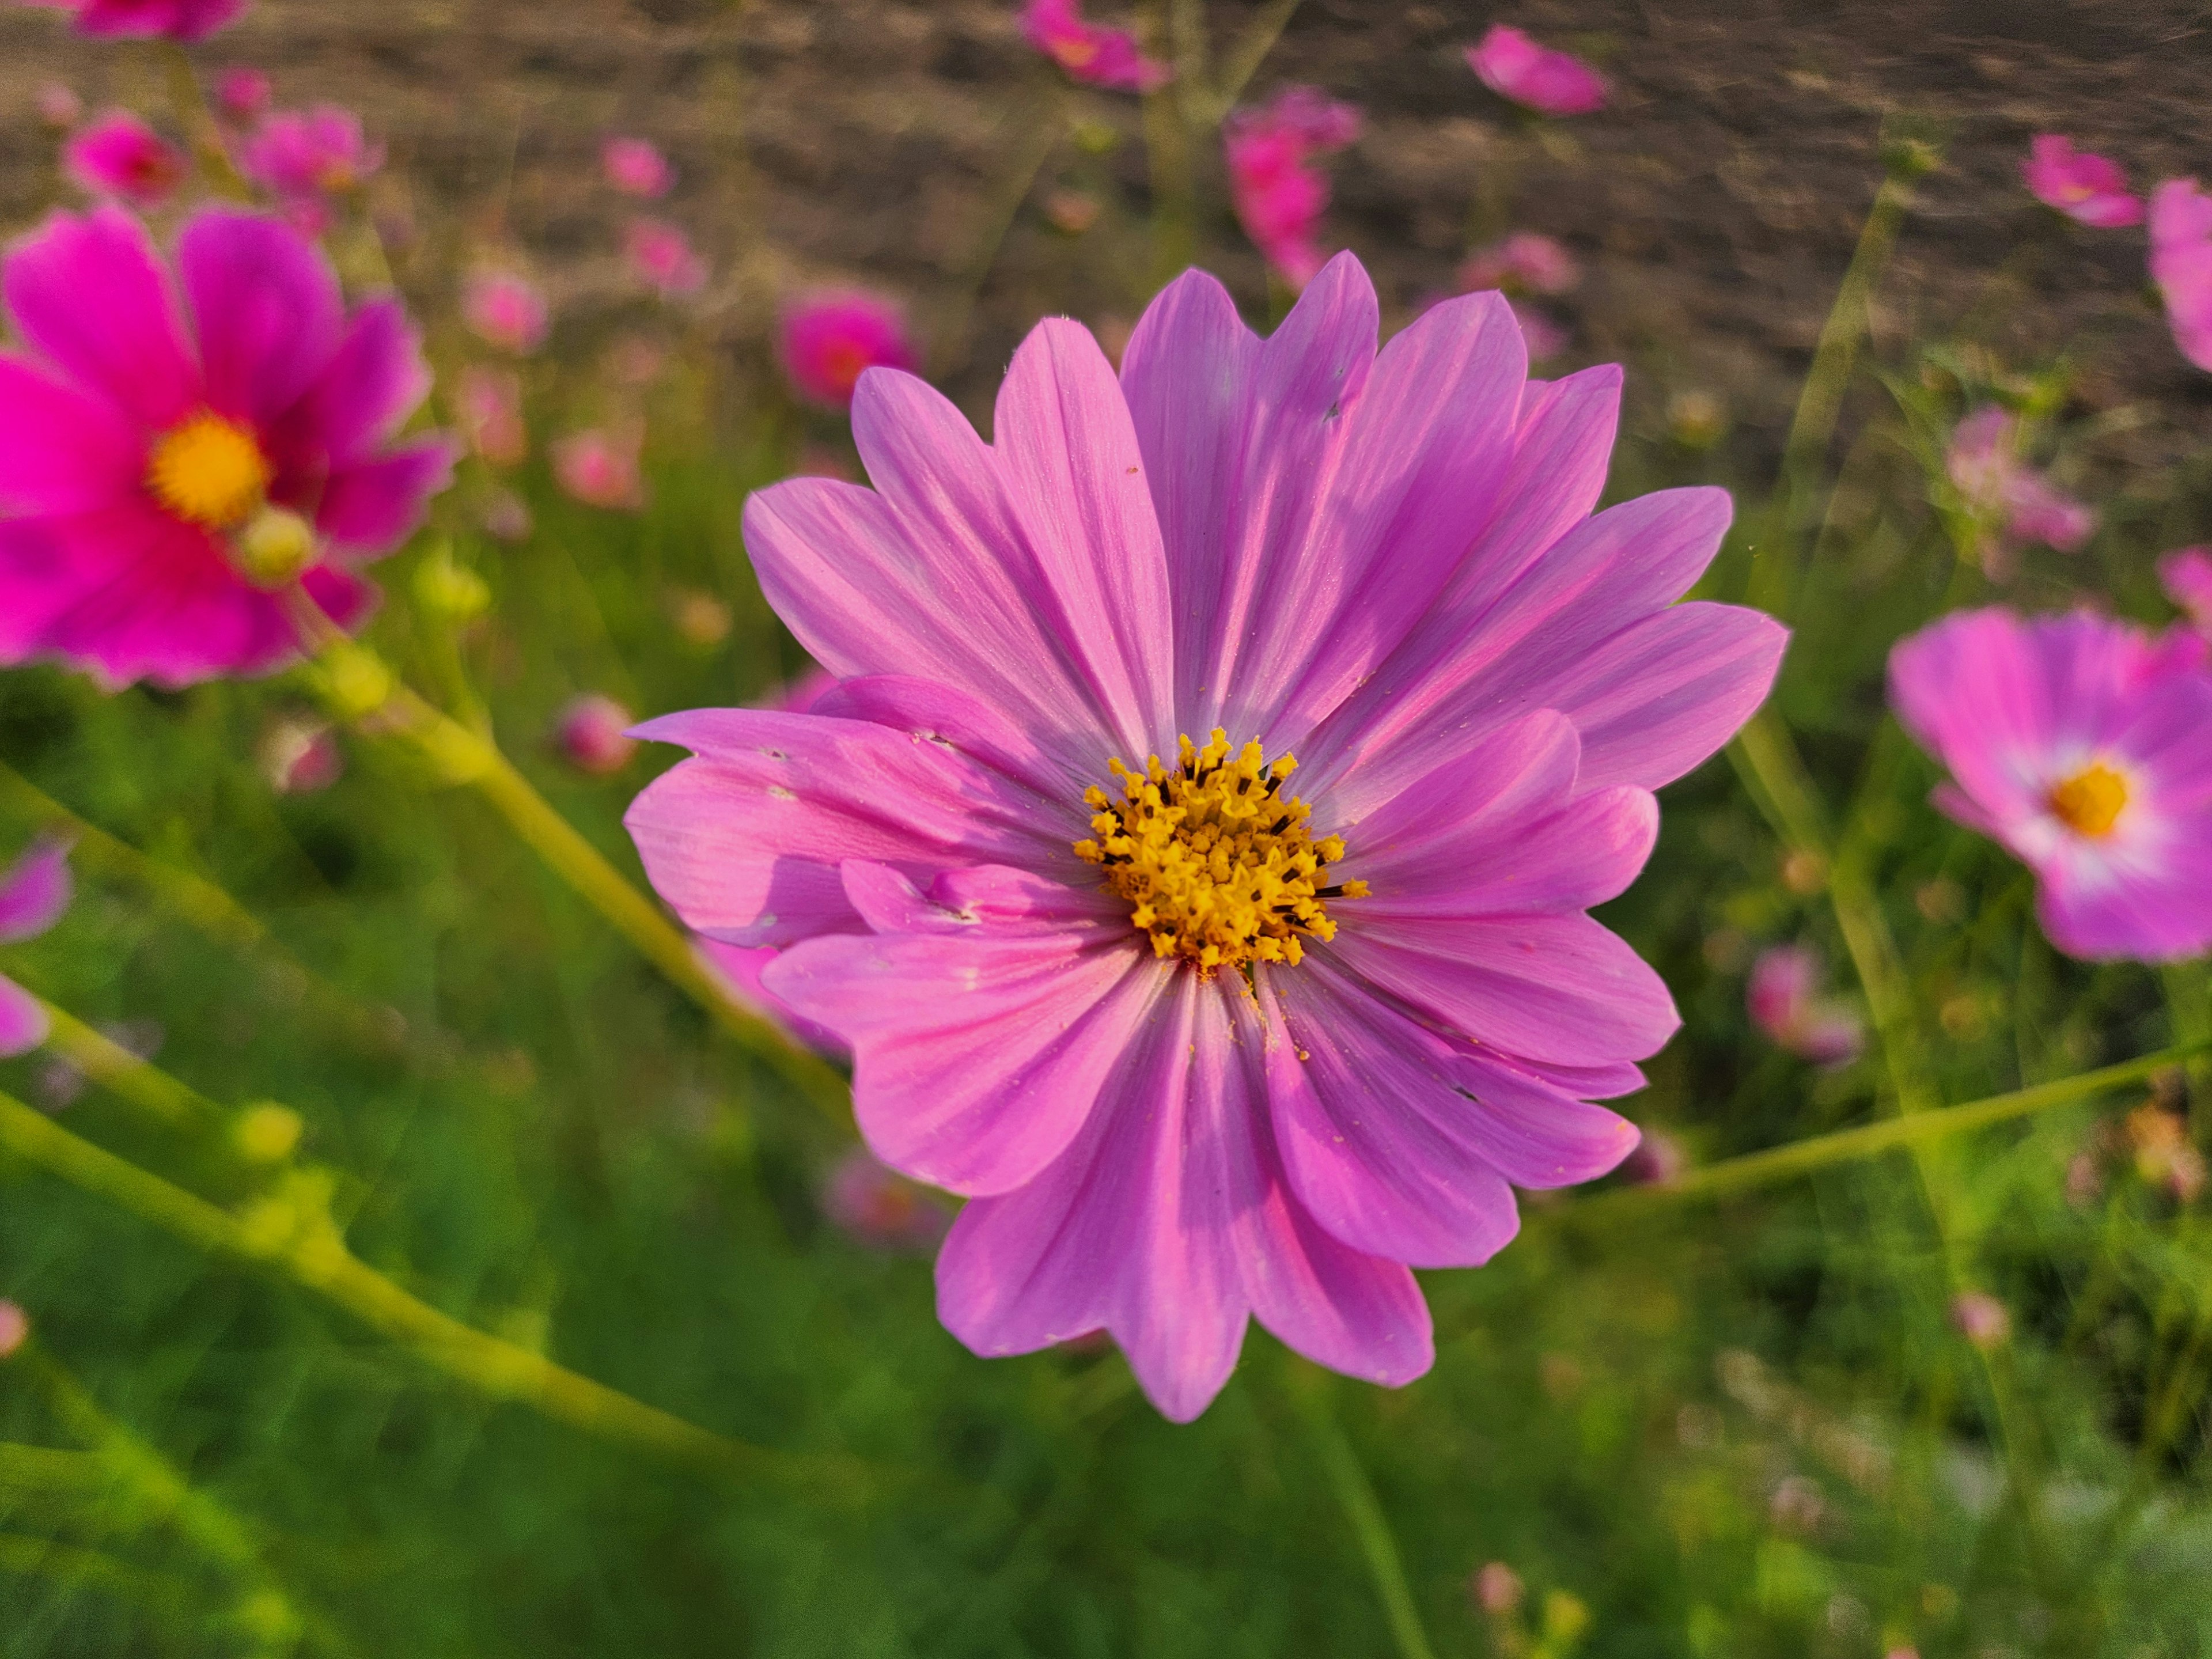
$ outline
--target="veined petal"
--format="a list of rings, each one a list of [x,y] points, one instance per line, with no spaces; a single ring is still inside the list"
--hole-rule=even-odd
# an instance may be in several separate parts
[[[274,216],[225,207],[209,207],[197,212],[178,239],[178,269],[199,343],[206,402],[220,413],[266,426],[289,408],[327,367],[341,339],[344,305],[335,273],[316,245]]]
[[[0,355],[0,512],[28,514],[71,514],[109,507],[137,489],[144,476],[147,447],[143,435],[113,404],[58,382],[51,374],[15,357]]]
[[[9,311],[26,343],[62,373],[148,428],[163,429],[189,414],[200,396],[200,374],[186,343],[177,307],[151,239],[137,222],[118,209],[105,205],[81,216],[59,212],[9,248],[1,280]]]

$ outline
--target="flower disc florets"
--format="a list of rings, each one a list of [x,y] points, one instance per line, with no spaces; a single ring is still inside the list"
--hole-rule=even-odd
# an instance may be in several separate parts
[[[1223,968],[1241,970],[1255,961],[1297,964],[1303,957],[1302,935],[1328,940],[1335,933],[1324,901],[1366,895],[1364,882],[1325,884],[1324,869],[1346,856],[1340,836],[1311,837],[1309,805],[1280,789],[1298,763],[1288,754],[1268,764],[1256,740],[1233,753],[1225,732],[1217,727],[1202,750],[1183,735],[1175,771],[1153,755],[1141,773],[1115,759],[1109,763],[1120,785],[1120,799],[1097,787],[1085,793],[1096,837],[1074,843],[1077,856],[1105,867],[1108,889],[1130,902],[1132,925],[1148,936],[1156,957],[1182,957],[1206,975]]]

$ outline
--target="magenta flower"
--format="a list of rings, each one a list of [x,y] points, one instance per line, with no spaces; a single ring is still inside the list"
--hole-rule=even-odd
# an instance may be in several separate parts
[[[258,120],[270,106],[274,92],[267,74],[250,67],[238,66],[224,71],[216,83],[215,95],[217,106],[233,122],[247,126]]]
[[[179,237],[173,281],[144,228],[118,209],[58,215],[6,252],[3,291],[23,351],[0,356],[0,663],[54,654],[118,684],[144,677],[173,687],[218,675],[262,672],[295,658],[301,640],[283,592],[295,580],[342,628],[359,623],[375,597],[357,568],[404,540],[451,475],[452,446],[439,434],[394,440],[430,384],[410,325],[396,300],[376,298],[348,313],[334,271],[314,246],[278,220],[224,207],[198,211]]]
[[[29,1319],[19,1305],[9,1300],[0,1299],[0,1360],[4,1360],[18,1352],[28,1339],[31,1329]]]
[[[894,301],[857,289],[817,289],[801,295],[781,316],[777,344],[779,360],[794,391],[805,400],[825,408],[843,409],[851,404],[860,376],[869,368],[881,367],[911,372],[920,366],[920,353],[908,329],[902,310]]]
[[[634,429],[617,431],[595,428],[579,431],[553,442],[550,455],[556,483],[568,495],[585,504],[610,510],[636,511],[644,506],[645,492],[641,469],[641,433]]]
[[[166,202],[183,183],[188,173],[185,156],[136,116],[120,110],[104,112],[76,132],[63,148],[64,166],[70,179],[90,195],[113,198],[143,210],[155,208]]]
[[[520,464],[528,454],[527,432],[522,412],[522,390],[520,376],[513,370],[471,365],[461,371],[455,395],[455,410],[468,447],[494,466],[510,467]]]
[[[1153,91],[1172,77],[1168,65],[1145,57],[1131,33],[1089,23],[1082,17],[1079,0],[1028,0],[1020,19],[1024,37],[1031,46],[1051,58],[1074,81],[1114,90],[1139,93]]]
[[[823,1184],[821,1206],[826,1217],[849,1237],[868,1248],[890,1253],[927,1254],[937,1248],[951,1225],[951,1217],[940,1200],[886,1167],[863,1148],[854,1148],[840,1159]]]
[[[666,196],[676,180],[673,169],[660,151],[650,143],[632,137],[610,136],[604,141],[601,154],[603,173],[608,183],[622,192],[647,199]]]
[[[1890,659],[1890,702],[1909,733],[1951,773],[1932,799],[1953,819],[1998,842],[2036,873],[2040,925],[2055,945],[2074,957],[2164,961],[2197,955],[2212,943],[2212,682],[2144,629],[2085,611],[2025,620],[2002,608],[1952,614],[1898,645]]]
[[[638,280],[666,299],[697,292],[707,282],[707,267],[680,228],[659,219],[641,217],[632,221],[626,232],[625,257]]]
[[[470,274],[463,286],[462,312],[465,323],[476,335],[498,348],[517,355],[533,354],[544,342],[550,325],[549,309],[541,291],[527,279],[508,270],[483,269]]]
[[[71,12],[75,32],[86,36],[109,38],[164,38],[188,43],[204,40],[235,20],[246,9],[246,0],[17,0],[21,3]]]
[[[1521,30],[1500,24],[1491,27],[1480,43],[1465,50],[1466,59],[1480,80],[1498,94],[1545,115],[1561,116],[1584,113],[1601,108],[1607,100],[1607,84],[1597,72],[1572,55],[1540,46]]]
[[[1497,289],[1510,292],[1555,295],[1571,291],[1580,282],[1581,270],[1568,250],[1554,239],[1538,232],[1515,232],[1500,241],[1472,253],[1461,267],[1456,278],[1461,292]]]
[[[553,732],[555,746],[565,760],[581,771],[595,775],[606,775],[620,770],[631,760],[637,744],[628,731],[635,722],[630,709],[605,694],[591,693],[578,695],[565,704],[556,717]]]
[[[1332,195],[1328,177],[1312,164],[1314,158],[1343,149],[1358,137],[1363,120],[1356,107],[1330,100],[1316,88],[1293,85],[1282,88],[1269,102],[1257,109],[1234,112],[1224,125],[1224,155],[1233,206],[1248,235],[1269,263],[1293,288],[1303,288],[1327,261],[1318,239],[1319,222]]]
[[[2191,178],[2163,181],[2153,192],[2148,210],[2149,271],[2164,298],[2169,322],[2178,349],[2195,367],[2212,372],[2212,200]]]
[[[38,841],[0,875],[0,945],[17,943],[43,934],[57,922],[70,903],[72,887],[64,842]],[[5,976],[0,974],[0,1057],[18,1055],[40,1046],[48,1036],[49,1022],[40,1000]]]
[[[2172,550],[2159,558],[2157,568],[2160,585],[2167,598],[2185,614],[2191,626],[2202,635],[2212,640],[2212,547],[2194,545]]]
[[[1821,996],[1822,972],[1819,957],[1807,947],[1795,945],[1772,947],[1762,952],[1754,963],[1747,988],[1747,1009],[1752,1019],[1776,1046],[1820,1066],[1838,1066],[1856,1057],[1863,1045],[1863,1028],[1857,1016],[1847,1006]]]
[[[738,1005],[762,1017],[807,1048],[839,1060],[850,1058],[845,1045],[834,1033],[800,1015],[762,984],[762,974],[781,952],[772,946],[741,947],[701,936],[694,940],[702,957],[722,981],[724,988]]]
[[[1988,404],[1970,413],[1956,428],[1946,459],[1947,473],[1967,508],[1987,526],[1995,540],[1984,554],[1986,573],[1997,580],[2009,576],[2022,547],[2040,543],[2063,552],[2077,552],[2094,532],[2097,517],[2093,508],[2059,490],[2020,458],[2018,422],[2002,407]]]
[[[804,714],[726,708],[665,716],[640,731],[694,752],[642,793],[627,817],[653,882],[693,929],[738,946],[783,946],[763,985],[854,1048],[857,1120],[873,1153],[902,1174],[969,1196],[937,1264],[940,1316],[978,1353],[1025,1352],[1104,1328],[1169,1417],[1194,1417],[1224,1382],[1253,1316],[1311,1358],[1378,1382],[1405,1382],[1431,1363],[1429,1318],[1408,1267],[1480,1263],[1515,1233],[1513,1186],[1559,1187],[1612,1169],[1636,1143],[1633,1127],[1589,1101],[1629,1092],[1677,1022],[1664,985],[1584,911],[1632,879],[1656,832],[1653,790],[1712,754],[1764,696],[1784,638],[1771,618],[1724,605],[1675,603],[1714,555],[1730,512],[1715,489],[1649,495],[1594,516],[1618,414],[1617,368],[1530,384],[1515,321],[1495,295],[1445,301],[1376,351],[1378,301],[1358,262],[1342,255],[1319,275],[1272,338],[1255,337],[1212,277],[1189,272],[1157,297],[1131,339],[1120,380],[1079,324],[1042,321],[1013,356],[986,446],[951,403],[908,374],[868,374],[855,397],[852,431],[872,489],[817,477],[785,480],[751,497],[745,540],[769,601],[838,684]]]
[[[350,193],[382,167],[384,148],[367,143],[358,118],[346,110],[325,103],[305,112],[282,112],[267,118],[245,148],[240,167],[246,176],[274,196],[295,223],[309,234],[320,234],[331,220],[331,198]]]
[[[2069,137],[2040,133],[2032,138],[2031,155],[2021,161],[2021,174],[2027,187],[2039,200],[2084,224],[2100,228],[2126,227],[2142,222],[2144,204],[2129,191],[2124,170],[2103,155],[2075,151]]]

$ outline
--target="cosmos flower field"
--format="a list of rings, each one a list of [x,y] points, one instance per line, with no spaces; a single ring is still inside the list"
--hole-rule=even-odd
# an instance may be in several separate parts
[[[1004,100],[1008,141],[944,278],[778,246],[749,146],[807,153],[734,103],[664,131],[635,96],[564,163],[558,234],[534,234],[521,112],[483,188],[368,99],[287,67],[291,0],[27,0],[39,64],[11,123],[41,171],[0,252],[0,1654],[1389,1656],[1389,1659],[2187,1659],[2212,1649],[2212,515],[2202,446],[2212,344],[2212,193],[2085,91],[2063,123],[1922,100],[1863,109],[1853,228],[1790,334],[1786,401],[1732,400],[1680,342],[1617,351],[1605,296],[1676,276],[1668,250],[1587,225],[1521,176],[1618,182],[1605,134],[1662,97],[1636,34],[1531,14],[1422,8],[1424,115],[1376,63],[1314,52],[1319,2],[1005,0],[948,76]],[[1446,184],[1445,217],[1349,212],[1418,125],[1496,163]],[[1966,177],[2009,247],[1975,276],[1959,205]],[[810,27],[762,5],[728,18],[803,58]],[[1000,273],[1043,237],[1069,295]],[[2075,329],[2015,297],[2064,268]],[[658,10],[640,28],[675,62],[702,37]],[[1688,188],[1656,155],[1636,188]]]

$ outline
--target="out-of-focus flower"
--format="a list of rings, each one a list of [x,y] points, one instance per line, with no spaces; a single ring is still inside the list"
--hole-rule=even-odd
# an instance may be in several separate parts
[[[1267,105],[1233,112],[1224,125],[1224,147],[1232,204],[1247,234],[1272,266],[1294,288],[1303,289],[1328,259],[1319,242],[1319,223],[1331,198],[1330,180],[1312,161],[1347,147],[1358,137],[1363,122],[1359,111],[1309,86],[1284,86]]]
[[[492,268],[473,271],[465,281],[462,297],[462,314],[466,325],[481,338],[501,349],[520,356],[532,353],[544,343],[550,318],[544,297],[537,286],[514,270]]]
[[[2098,517],[2093,508],[2061,491],[2020,458],[2018,421],[1999,405],[1986,404],[1960,421],[1946,456],[1947,474],[1969,510],[1987,526],[1994,542],[1983,551],[1986,573],[1997,580],[2010,575],[2021,547],[2039,543],[2063,552],[2078,551],[2094,531]]]
[[[884,1166],[864,1148],[853,1148],[841,1158],[823,1187],[822,1203],[824,1215],[848,1236],[871,1249],[896,1253],[927,1254],[936,1248],[951,1225],[951,1216],[939,1198]]]
[[[11,1300],[0,1299],[0,1360],[6,1360],[21,1349],[30,1335],[31,1327],[28,1318],[21,1307]]]
[[[671,622],[679,638],[696,649],[709,650],[721,644],[729,636],[733,621],[729,606],[714,595],[700,589],[683,588],[671,592],[667,602]]]
[[[64,148],[64,165],[72,180],[91,195],[113,198],[139,209],[153,209],[165,203],[184,182],[188,170],[185,155],[133,114],[119,110],[105,112],[72,136]]]
[[[629,137],[610,136],[602,143],[601,157],[603,172],[607,182],[618,191],[638,198],[658,198],[667,195],[675,182],[675,172],[660,150],[645,140]]]
[[[199,210],[178,238],[174,279],[143,227],[112,206],[82,216],[59,214],[9,248],[4,290],[23,355],[0,354],[0,664],[52,654],[118,684],[143,678],[173,687],[219,675],[267,672],[299,655],[300,626],[282,591],[295,583],[342,629],[361,622],[376,597],[359,568],[404,541],[450,476],[454,447],[441,434],[398,435],[430,385],[414,331],[395,299],[373,298],[349,313],[335,273],[315,246],[279,219],[223,206]]]
[[[216,82],[216,101],[220,110],[236,124],[247,126],[258,120],[270,107],[274,92],[269,76],[252,67],[239,66],[225,70]]]
[[[1951,614],[1898,645],[1890,659],[1890,702],[1907,731],[1950,772],[1932,799],[1954,821],[1999,842],[2036,874],[2042,929],[2059,949],[2077,957],[2169,961],[2197,955],[2212,945],[2212,678],[2178,668],[2167,643],[2134,626],[2087,611],[2029,619],[1997,608]]]
[[[635,511],[644,507],[645,493],[641,465],[642,433],[632,428],[617,430],[592,427],[555,441],[550,453],[556,480],[567,494],[587,505],[611,510]]]
[[[35,94],[35,107],[43,124],[58,131],[65,131],[74,127],[82,116],[82,100],[71,86],[58,81],[48,81],[40,86]]]
[[[1172,78],[1170,66],[1144,56],[1132,33],[1087,22],[1082,15],[1079,0],[1028,0],[1020,20],[1024,38],[1031,46],[1053,59],[1071,78],[1081,82],[1115,90],[1143,93],[1153,90]]]
[[[2069,137],[2039,133],[2033,137],[2030,155],[2021,161],[2021,174],[2027,187],[2039,200],[2083,224],[2101,228],[2129,227],[2143,221],[2143,203],[2129,191],[2124,173],[2118,165],[2099,154],[2075,151]]]
[[[343,754],[328,723],[294,714],[272,720],[264,729],[256,748],[256,763],[273,792],[287,794],[313,793],[330,787],[343,774]]]
[[[718,708],[661,717],[638,732],[693,751],[641,792],[626,817],[653,883],[691,928],[738,946],[779,946],[763,985],[855,1050],[855,1117],[873,1154],[908,1176],[969,1196],[937,1265],[939,1316],[980,1354],[1027,1352],[1105,1328],[1162,1413],[1194,1418],[1227,1381],[1253,1318],[1310,1358],[1376,1382],[1404,1382],[1430,1364],[1433,1335],[1412,1267],[1486,1261],[1518,1226],[1513,1187],[1561,1188],[1613,1169],[1638,1137],[1598,1101],[1629,1093],[1678,1022],[1659,978],[1586,911],[1630,883],[1657,832],[1653,790],[1714,754],[1766,693],[1784,638],[1771,618],[1728,606],[1676,604],[1717,551],[1731,509],[1721,490],[1665,491],[1595,515],[1617,411],[1618,370],[1595,369],[1528,391],[1516,325],[1495,294],[1446,300],[1378,349],[1379,302],[1359,263],[1344,255],[1319,273],[1272,338],[1253,336],[1218,281],[1189,272],[1152,301],[1117,375],[1080,324],[1048,319],[1013,354],[987,446],[951,404],[912,375],[872,373],[860,384],[851,427],[872,486],[787,478],[750,498],[744,537],[764,595],[836,684],[804,714]]]
[[[1664,1131],[1647,1127],[1643,1129],[1637,1147],[1620,1166],[1619,1174],[1630,1184],[1664,1186],[1677,1179],[1689,1166],[1689,1158],[1678,1139]]]
[[[1670,395],[1665,410],[1668,434],[1675,442],[1692,451],[1709,450],[1726,434],[1729,419],[1727,408],[1720,398],[1710,391],[1691,388]]]
[[[2155,188],[2148,209],[2149,273],[2163,295],[2172,332],[2181,355],[2197,368],[2212,372],[2212,200],[2192,178],[2166,180]]]
[[[1790,1475],[1778,1483],[1769,1500],[1769,1517],[1778,1529],[1796,1535],[1809,1535],[1819,1530],[1827,1514],[1827,1503],[1817,1485],[1802,1475]]]
[[[19,0],[19,3],[70,12],[76,33],[94,38],[164,38],[188,43],[204,40],[235,20],[246,10],[246,0]]]
[[[383,166],[384,148],[367,143],[359,118],[343,108],[325,103],[305,112],[281,112],[264,120],[244,149],[240,167],[246,177],[274,195],[291,219],[310,234],[319,234],[330,223],[331,199],[354,191]]]
[[[2191,1203],[2203,1190],[2207,1174],[2204,1158],[2188,1138],[2186,1120],[2180,1114],[2166,1109],[2154,1102],[2132,1109],[2124,1122],[2125,1135],[2137,1176],[2148,1184],[2162,1188],[2182,1204]]]
[[[2157,568],[2160,585],[2167,598],[2187,616],[2190,625],[2206,636],[2212,636],[2212,547],[2193,545],[2172,550],[2159,558]]]
[[[1808,947],[1785,945],[1764,951],[1755,961],[1747,987],[1747,1009],[1754,1024],[1777,1045],[1814,1063],[1832,1066],[1844,1064],[1856,1057],[1864,1043],[1862,1022],[1848,1006],[1819,995],[1824,977],[1819,958]]]
[[[1099,217],[1103,207],[1097,198],[1085,191],[1072,189],[1057,189],[1047,193],[1042,207],[1046,216],[1054,228],[1071,236],[1080,235],[1091,228]]]
[[[586,693],[574,697],[560,709],[554,725],[555,745],[564,759],[579,769],[595,775],[606,775],[623,769],[632,758],[638,744],[628,733],[636,719],[629,708],[605,694]]]
[[[520,464],[528,454],[527,432],[522,412],[522,387],[520,375],[514,370],[477,364],[466,367],[459,377],[454,405],[465,440],[473,451],[493,466],[510,467]]]
[[[1538,112],[1555,116],[1584,113],[1602,107],[1608,95],[1606,82],[1596,71],[1571,54],[1543,47],[1522,31],[1502,24],[1492,26],[1480,43],[1466,49],[1465,58],[1481,81],[1497,94]]]
[[[708,269],[683,230],[669,222],[641,216],[630,222],[625,234],[625,256],[635,276],[665,298],[696,293],[706,283]]]
[[[1581,280],[1581,269],[1567,249],[1554,239],[1540,233],[1522,230],[1471,254],[1460,268],[1456,281],[1461,292],[1497,289],[1513,294],[1528,293],[1554,295],[1570,292]]]
[[[37,936],[51,928],[68,908],[73,890],[64,842],[43,840],[35,842],[0,875],[0,944],[15,944]],[[4,975],[0,975],[0,1057],[27,1053],[46,1041],[50,1026],[40,1001]]]
[[[866,370],[880,367],[910,372],[919,368],[920,354],[907,325],[902,308],[887,298],[861,290],[824,289],[804,293],[781,315],[777,342],[779,360],[793,388],[805,400],[825,408],[843,409],[850,405],[859,379]]]
[[[533,531],[534,522],[526,503],[512,490],[501,489],[495,492],[484,505],[480,520],[486,532],[498,540],[513,544],[526,541]]]
[[[1986,1292],[1969,1290],[1956,1294],[1949,1304],[1948,1315],[1952,1325],[1972,1346],[1986,1352],[2002,1346],[2011,1334],[2011,1318],[2004,1304]]]
[[[1470,1597],[1483,1613],[1492,1617],[1510,1613],[1520,1605],[1525,1590],[1521,1576],[1503,1561],[1492,1561],[1480,1567],[1471,1577],[1469,1584]]]
[[[1519,327],[1529,361],[1540,362],[1554,356],[1565,349],[1570,340],[1569,331],[1545,312],[1520,300],[1510,300],[1507,302]]]

